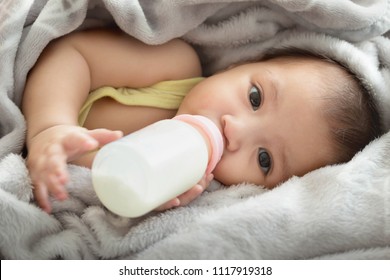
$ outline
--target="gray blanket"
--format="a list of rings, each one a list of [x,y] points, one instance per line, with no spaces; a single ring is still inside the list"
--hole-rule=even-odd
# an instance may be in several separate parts
[[[25,121],[19,108],[27,74],[43,49],[51,40],[78,29],[115,24],[129,34],[149,44],[159,44],[176,37],[181,37],[193,44],[199,53],[206,73],[212,73],[233,63],[260,56],[273,48],[299,47],[327,54],[345,64],[372,88],[372,92],[380,107],[386,129],[390,128],[390,42],[386,35],[390,27],[390,0],[353,1],[349,0],[271,0],[265,1],[211,0],[173,1],[125,0],[0,0],[0,255],[2,259],[256,259],[390,259],[390,132],[372,143],[348,163],[316,170],[300,178],[295,177],[271,191],[267,191],[258,186],[244,184],[227,188],[214,182],[210,189],[188,206],[135,219],[119,218],[103,208],[92,189],[89,169],[69,165],[72,180],[68,185],[70,199],[63,202],[53,202],[53,212],[50,216],[37,207],[32,198],[32,188],[21,152],[24,143]]]

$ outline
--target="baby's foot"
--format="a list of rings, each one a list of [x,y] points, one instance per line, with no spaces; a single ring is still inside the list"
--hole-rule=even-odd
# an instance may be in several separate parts
[[[32,182],[34,186],[34,195],[40,207],[47,212],[51,212],[51,207],[48,199],[49,195],[53,195],[55,199],[62,200],[66,199],[68,195],[64,186],[68,181],[67,161],[68,162],[107,143],[117,139],[123,135],[119,132],[116,132],[103,129],[93,130],[88,130],[81,127],[69,125],[57,125],[49,128],[41,132],[31,139],[29,143],[29,151],[27,160],[27,164]]]

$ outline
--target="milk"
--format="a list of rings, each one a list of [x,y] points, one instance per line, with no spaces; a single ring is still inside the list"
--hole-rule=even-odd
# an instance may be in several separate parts
[[[92,165],[92,179],[95,192],[102,203],[111,211],[121,216],[128,217],[137,217],[145,214],[188,190],[199,182],[205,173],[210,173],[221,157],[223,150],[223,142],[221,133],[212,121],[202,116],[180,115],[173,119],[159,121],[142,129],[106,145],[99,150]]]

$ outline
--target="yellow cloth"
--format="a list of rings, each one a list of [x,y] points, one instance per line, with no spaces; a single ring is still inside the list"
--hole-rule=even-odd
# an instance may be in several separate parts
[[[185,95],[197,84],[205,78],[198,77],[197,78],[193,78],[181,80],[167,81],[160,82],[152,86],[148,87],[135,89],[131,88],[124,88],[102,87],[90,93],[79,113],[78,121],[80,126],[82,127],[94,102],[102,98],[107,97],[113,98],[113,99],[122,104],[132,106],[145,106],[166,109],[178,109]]]

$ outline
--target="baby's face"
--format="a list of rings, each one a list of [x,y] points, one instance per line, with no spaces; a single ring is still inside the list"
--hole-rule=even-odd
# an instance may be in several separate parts
[[[322,115],[323,94],[320,70],[331,67],[324,62],[306,59],[305,63],[289,63],[289,58],[284,58],[238,66],[206,79],[192,89],[187,95],[179,109],[178,114],[197,114],[206,116],[213,120],[223,133],[225,148],[222,158],[213,172],[216,179],[226,185],[248,182],[268,187],[272,187],[295,175],[300,176],[319,167],[332,163],[332,148],[329,133],[329,127]]]

